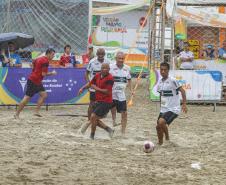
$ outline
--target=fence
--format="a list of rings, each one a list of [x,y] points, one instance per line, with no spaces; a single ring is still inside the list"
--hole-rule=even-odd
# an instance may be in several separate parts
[[[89,16],[90,4],[89,0],[22,0],[0,0],[0,17],[1,15],[0,24],[0,32],[21,32],[33,35],[35,39],[35,44],[28,49],[38,51],[43,51],[49,47],[53,47],[58,52],[63,52],[63,48],[65,44],[70,44],[75,52],[81,54],[86,52],[87,48],[88,35],[89,27]]]

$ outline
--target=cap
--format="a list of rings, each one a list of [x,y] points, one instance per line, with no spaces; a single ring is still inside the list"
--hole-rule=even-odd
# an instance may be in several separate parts
[[[208,47],[207,48],[213,49],[212,48],[214,47],[210,44],[206,46]]]

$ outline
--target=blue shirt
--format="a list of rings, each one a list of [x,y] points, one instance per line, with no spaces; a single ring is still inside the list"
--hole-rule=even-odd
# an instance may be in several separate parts
[[[14,53],[12,54],[9,55],[9,53],[6,57],[10,59],[11,57],[11,59],[15,59],[14,65],[15,64],[21,64],[21,58],[18,54]],[[9,56],[10,56],[10,57],[9,58]]]
[[[220,48],[218,52],[219,57],[223,57],[224,54],[226,54],[226,50],[223,49],[225,48]]]

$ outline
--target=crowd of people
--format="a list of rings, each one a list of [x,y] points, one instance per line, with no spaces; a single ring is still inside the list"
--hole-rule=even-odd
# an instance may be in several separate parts
[[[16,51],[16,47],[15,43],[11,42],[8,43],[8,48],[7,50],[3,49],[0,50],[0,67],[16,67],[21,68],[22,66],[23,61],[25,61],[29,63],[31,65],[25,65],[31,67],[32,60],[32,56],[31,52],[26,52],[24,56],[24,52]],[[68,44],[64,46],[64,52],[61,56],[58,62],[58,64],[57,66],[62,68],[77,67],[79,63],[76,57],[75,53],[71,52],[72,47]],[[93,47],[94,46],[90,45],[88,47],[88,51],[85,55],[84,53],[84,60],[88,60],[85,62],[88,63],[93,57],[94,59]]]
[[[194,69],[193,63],[194,59],[194,53],[190,50],[190,46],[189,42],[183,42],[183,44],[180,44],[180,47],[183,47],[183,49],[179,49],[179,53],[177,59],[177,68],[183,70],[190,70]],[[223,43],[222,49],[221,47],[217,52],[216,50],[212,44],[210,44],[206,45],[206,47],[203,51],[202,55],[205,60],[211,60],[219,58],[219,59],[226,60],[226,39]]]

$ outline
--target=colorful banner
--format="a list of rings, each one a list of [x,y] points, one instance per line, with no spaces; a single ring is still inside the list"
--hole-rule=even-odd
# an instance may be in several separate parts
[[[80,88],[86,83],[84,78],[85,70],[84,68],[77,69],[75,68],[64,69],[60,68],[53,68],[57,71],[57,75],[51,76],[46,77],[43,81],[43,85],[47,92],[48,96],[45,103],[48,104],[58,104],[62,103],[69,104],[84,104],[89,102],[89,96],[87,92],[86,92],[80,96],[77,96]],[[23,68],[19,69],[15,68],[0,68],[0,104],[9,105],[14,105],[19,103],[23,97],[26,91],[26,86],[27,78],[32,70],[28,68]],[[35,95],[31,100],[30,104],[36,104],[38,97],[38,95]],[[49,71],[53,70],[50,67]]]
[[[222,73],[219,71],[210,71],[202,70],[198,71],[184,70],[183,71],[179,70],[174,70],[176,71],[170,71],[170,75],[178,80],[179,84],[181,84],[184,89],[185,89],[186,93],[187,100],[192,101],[217,101],[221,100],[222,84]],[[159,94],[157,91],[157,87],[161,78],[161,76],[159,70],[153,70],[152,72],[151,70],[150,81],[150,99],[153,100],[159,100]]]
[[[213,70],[220,71],[223,75],[223,85],[226,86],[226,61],[218,59],[219,60],[197,60],[193,61],[194,68],[196,69],[209,70]]]
[[[145,1],[139,1],[135,3],[132,3],[127,5],[123,5],[110,7],[106,7],[92,8],[92,15],[108,15],[113,14],[126,12],[136,9],[140,8],[146,5],[148,1],[144,0]],[[150,3],[149,4],[150,6]]]
[[[192,22],[195,23],[206,26],[218,27],[222,28],[226,28],[226,24],[225,19],[226,21],[226,15],[221,13],[216,13],[208,12],[203,9],[201,9],[190,7],[183,8],[185,7],[181,8],[177,8],[177,14],[183,18]]]
[[[144,3],[142,2],[148,3],[149,2],[150,4],[150,0],[91,0],[94,2],[102,2],[111,3],[126,4],[133,4]]]

